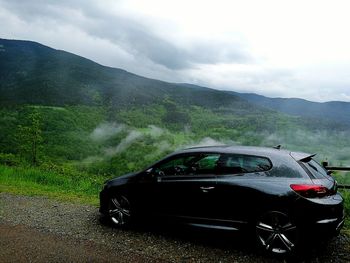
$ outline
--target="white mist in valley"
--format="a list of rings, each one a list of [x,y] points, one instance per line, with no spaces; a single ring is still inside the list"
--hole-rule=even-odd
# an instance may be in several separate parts
[[[94,141],[103,141],[107,140],[115,135],[119,133],[125,129],[125,125],[123,124],[118,124],[114,122],[112,123],[108,123],[104,122],[97,126],[90,135],[90,138]]]
[[[282,145],[282,149],[305,152],[313,154],[317,154],[315,158],[320,161],[327,161],[334,165],[350,165],[350,145],[344,145],[344,138],[348,138],[350,134],[347,132],[316,130],[317,131],[307,131],[299,129],[292,129],[284,132],[262,133],[263,139],[260,146]]]
[[[145,156],[146,159],[152,159],[176,150],[192,147],[228,145],[227,144],[235,145],[240,143],[230,140],[216,140],[210,137],[206,137],[199,139],[193,139],[193,134],[187,129],[182,132],[172,132],[167,129],[162,128],[155,125],[148,125],[147,128],[138,129],[130,127],[124,124],[119,124],[115,122],[109,123],[105,122],[98,125],[90,134],[90,139],[96,143],[103,145],[98,155],[86,157],[82,162],[88,164],[90,163],[103,161],[119,154],[127,150],[133,143],[142,141],[153,144],[154,150]],[[118,137],[119,139],[115,145],[110,145],[106,146],[106,141],[112,139]],[[121,134],[124,137],[120,138]]]
[[[317,159],[320,161],[326,160],[335,165],[344,164],[350,164],[350,145],[342,145],[343,139],[340,139],[350,135],[346,132],[316,131],[307,131],[299,129],[294,129],[278,132],[256,131],[250,131],[235,138],[227,138],[215,139],[209,136],[198,137],[188,129],[181,131],[173,131],[153,125],[149,125],[144,128],[134,128],[122,123],[110,122],[103,122],[96,127],[90,134],[90,139],[96,143],[101,145],[99,151],[96,155],[85,158],[82,162],[87,163],[100,162],[113,157],[124,152],[135,143],[141,143],[152,146],[153,150],[144,155],[145,160],[154,160],[163,156],[173,151],[191,147],[231,145],[245,145],[248,139],[254,138],[260,142],[255,145],[270,147],[281,144],[282,148],[294,151],[301,151],[311,153],[317,153]]]
[[[144,135],[144,134],[136,130],[131,130],[125,138],[121,140],[119,144],[114,147],[110,147],[105,149],[104,151],[106,156],[113,156],[124,151],[125,150],[135,141],[142,138]]]

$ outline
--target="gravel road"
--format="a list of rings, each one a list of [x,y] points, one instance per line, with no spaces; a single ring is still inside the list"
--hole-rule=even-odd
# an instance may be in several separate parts
[[[223,233],[167,226],[157,227],[138,226],[128,230],[120,230],[101,222],[97,208],[92,206],[60,202],[42,197],[17,196],[4,193],[0,193],[0,262],[279,262],[283,261],[288,262],[350,262],[350,237],[344,234],[333,240],[329,245],[315,248],[309,254],[291,258],[273,258],[259,253],[251,243],[238,235],[234,236]]]

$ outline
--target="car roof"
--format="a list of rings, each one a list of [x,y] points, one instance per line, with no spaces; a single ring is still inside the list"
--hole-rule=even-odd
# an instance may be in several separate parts
[[[270,157],[278,155],[279,156],[283,155],[291,157],[298,161],[302,159],[311,156],[315,156],[308,153],[297,152],[293,152],[288,150],[271,147],[249,146],[225,145],[221,145],[217,146],[201,146],[186,148],[178,151],[173,154],[190,153],[210,152],[213,153],[230,153],[246,155],[259,155],[263,156]]]
[[[203,152],[208,152],[229,153],[242,154],[257,155],[261,154],[266,155],[277,154],[275,153],[289,155],[290,151],[279,149],[267,147],[249,146],[245,146],[225,145],[221,145],[217,146],[204,146],[192,147],[181,150],[176,153],[182,153]]]

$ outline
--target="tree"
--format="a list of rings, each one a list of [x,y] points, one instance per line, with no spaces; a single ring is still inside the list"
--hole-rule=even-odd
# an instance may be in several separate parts
[[[41,117],[39,112],[35,108],[25,119],[25,125],[17,125],[17,139],[18,147],[20,154],[22,158],[24,157],[30,161],[32,165],[37,165],[38,161],[38,151],[41,144],[43,140],[41,134],[42,133],[41,128]]]
[[[166,112],[162,119],[163,122],[168,125],[178,125],[182,128],[186,125],[190,123],[191,121],[190,117],[187,112],[176,104],[177,103],[167,97],[163,100],[163,104],[166,110]]]

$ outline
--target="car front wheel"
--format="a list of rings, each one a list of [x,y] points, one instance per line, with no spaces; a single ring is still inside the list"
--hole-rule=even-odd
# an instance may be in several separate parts
[[[131,219],[130,206],[129,200],[124,196],[113,196],[109,199],[108,214],[109,218],[113,225],[119,227],[123,227],[129,224]]]

